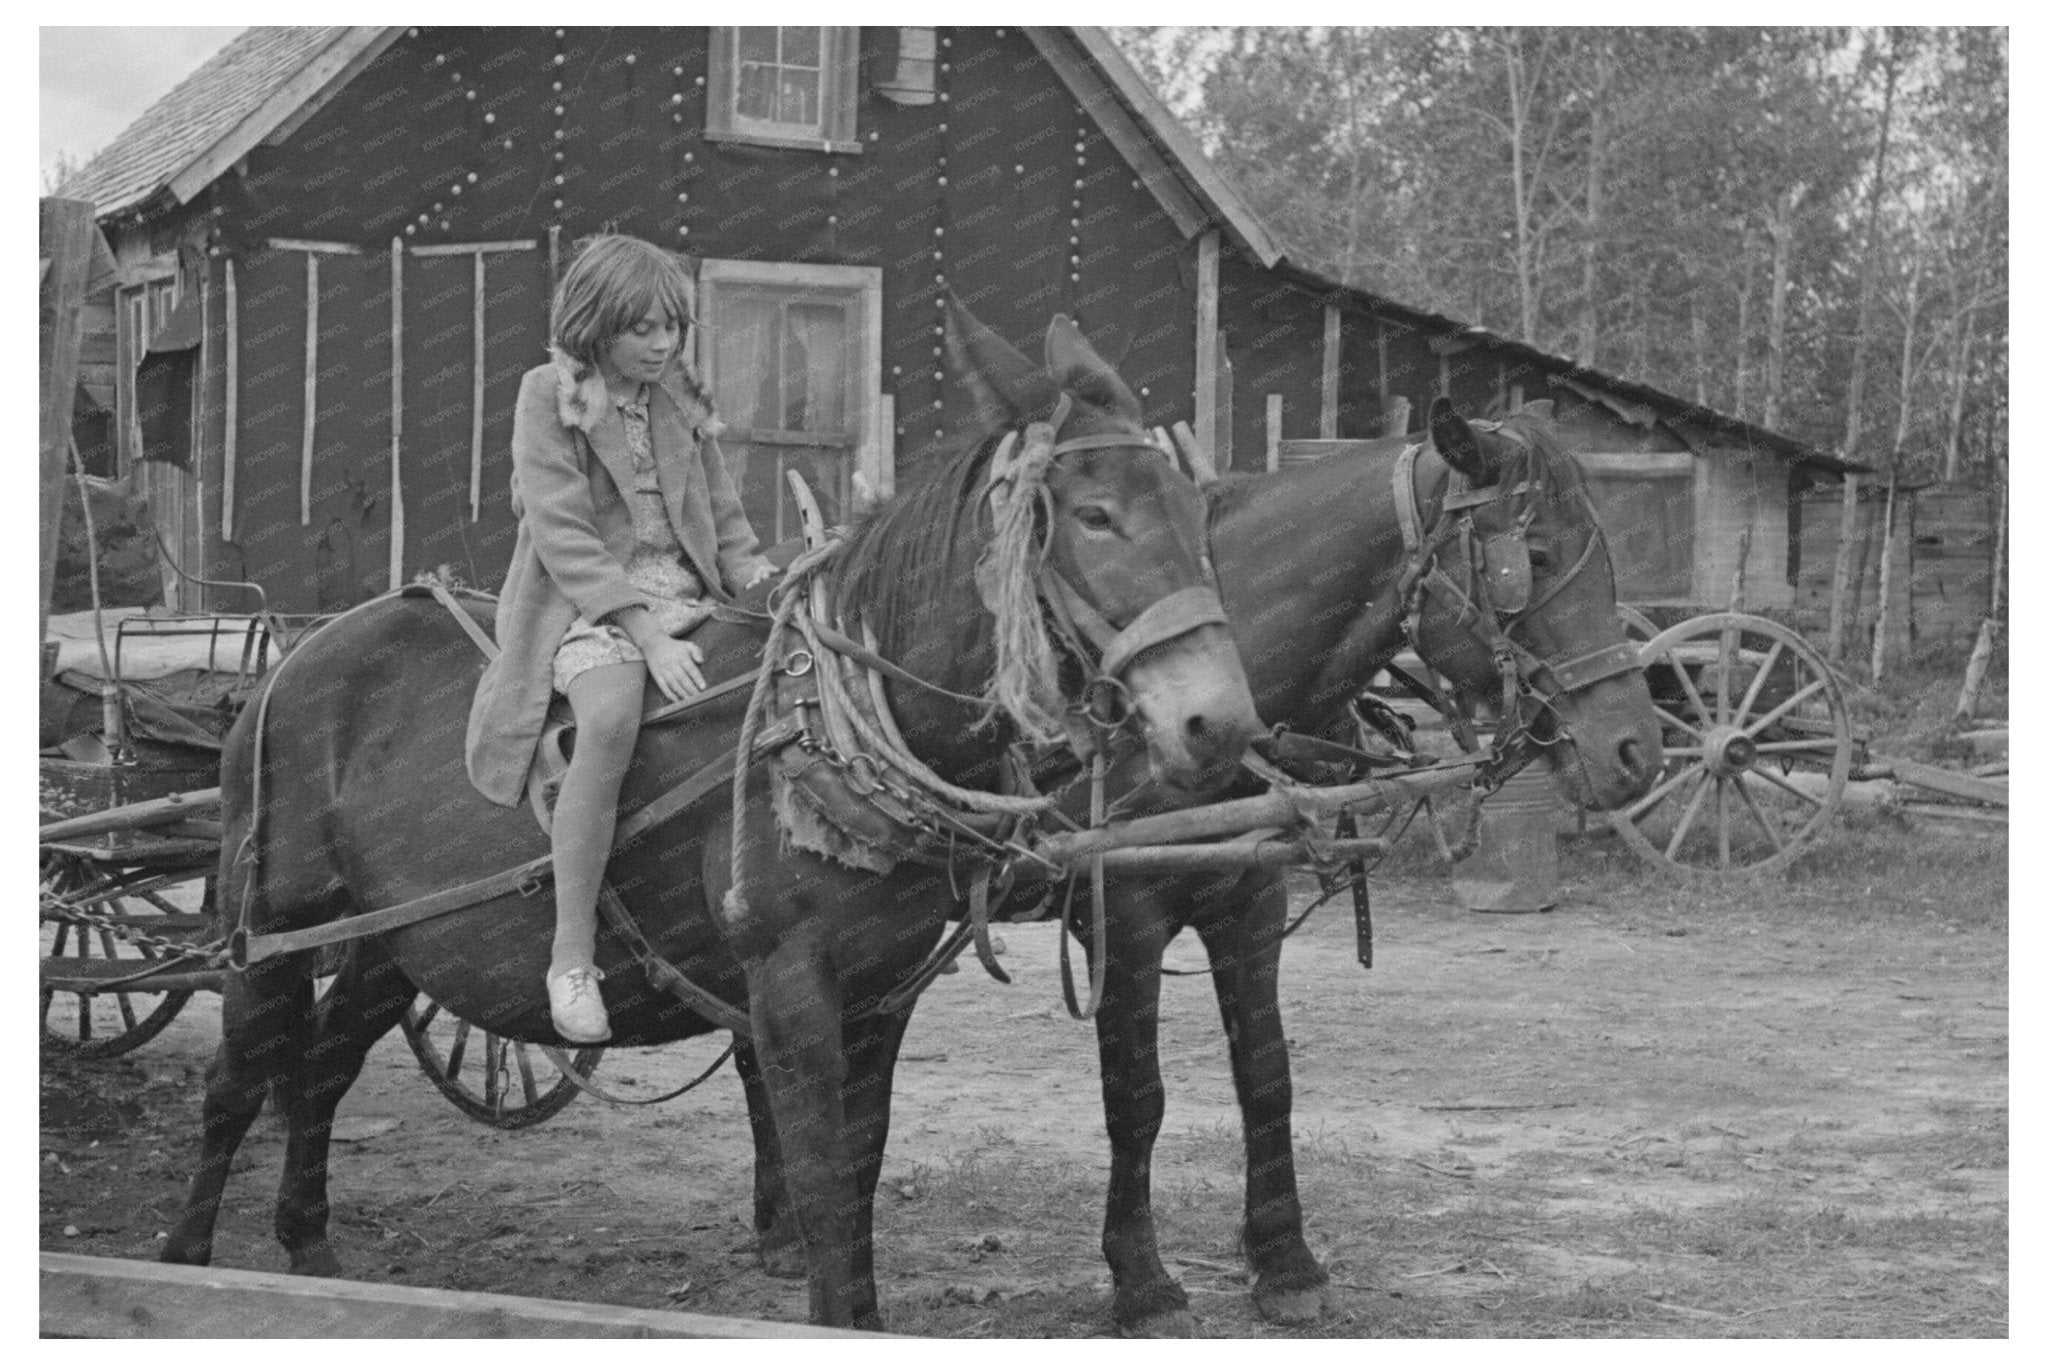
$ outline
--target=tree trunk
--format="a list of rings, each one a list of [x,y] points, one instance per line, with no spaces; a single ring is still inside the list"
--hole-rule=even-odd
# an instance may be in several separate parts
[[[1991,569],[1991,582],[1987,610],[1966,668],[1965,678],[1954,715],[1957,720],[1966,720],[1973,716],[1999,626],[1998,617],[2001,604],[2002,572],[2005,553],[2009,510],[2009,493],[2006,483],[2006,471],[2001,460],[1997,489],[1999,511]]]
[[[1598,252],[1601,226],[1603,165],[1605,154],[1605,105],[1611,69],[1611,55],[1603,48],[1596,57],[1596,75],[1590,104],[1585,199],[1584,234],[1577,353],[1575,357],[1580,364],[1591,368],[1597,364],[1598,340]]]
[[[1694,401],[1703,407],[1710,406],[1708,387],[1709,360],[1707,319],[1700,302],[1701,287],[1696,281],[1688,291],[1688,303],[1694,370]]]
[[[1862,405],[1877,271],[1875,263],[1892,112],[1900,62],[1895,39],[1887,32],[1886,80],[1875,165],[1860,263],[1863,279],[1853,351],[1842,452],[1849,461],[1857,458],[1861,435]],[[1859,610],[1855,604],[1860,597],[1860,566],[1854,583],[1848,575],[1856,522],[1856,478],[1850,475],[1845,490],[1835,578],[1832,587],[1828,634],[1828,660],[1838,663]]]
[[[1892,613],[1891,591],[1897,516],[1897,474],[1895,466],[1889,479],[1884,520],[1884,538],[1880,549],[1875,630],[1871,658],[1871,679],[1874,684],[1882,681],[1890,648],[1890,624]]]
[[[1762,425],[1773,430],[1777,428],[1783,396],[1787,298],[1795,212],[1804,187],[1795,185],[1781,194],[1768,225],[1773,244],[1773,268],[1771,288]]]
[[[1509,91],[1511,173],[1515,219],[1515,262],[1521,317],[1521,337],[1526,343],[1539,349],[1544,345],[1537,328],[1538,314],[1532,225],[1533,211],[1533,188],[1529,185],[1525,154],[1528,134],[1528,112],[1532,92],[1525,87],[1520,30],[1510,28],[1507,32],[1506,69]]]
[[[1943,474],[1944,482],[1953,483],[1959,476],[1964,408],[1970,353],[1973,345],[1976,321],[1974,312],[1966,318],[1955,362],[1947,425],[1947,438]]]
[[[1753,225],[1744,223],[1741,247],[1741,281],[1738,293],[1735,344],[1736,358],[1734,414],[1743,421],[1751,420],[1752,412],[1750,405],[1751,373],[1749,350],[1752,304],[1755,280],[1756,235]]]

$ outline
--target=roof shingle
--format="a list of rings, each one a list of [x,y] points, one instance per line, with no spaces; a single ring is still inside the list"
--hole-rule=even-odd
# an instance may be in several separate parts
[[[58,190],[61,197],[90,201],[100,218],[147,201],[223,137],[346,30],[334,27],[259,26],[246,29],[153,105]]]

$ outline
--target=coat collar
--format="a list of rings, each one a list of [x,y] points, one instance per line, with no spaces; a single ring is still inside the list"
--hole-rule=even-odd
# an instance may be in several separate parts
[[[551,348],[557,383],[558,414],[563,426],[591,433],[613,410],[605,381],[595,366],[587,366]],[[677,405],[684,425],[700,436],[717,436],[726,426],[716,413],[710,396],[679,358],[660,381],[660,387]]]

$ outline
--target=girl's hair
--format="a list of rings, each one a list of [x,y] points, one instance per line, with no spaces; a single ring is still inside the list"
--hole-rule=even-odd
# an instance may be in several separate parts
[[[558,350],[583,366],[596,365],[602,345],[628,330],[658,306],[686,326],[694,320],[694,287],[687,267],[678,256],[644,240],[624,234],[606,234],[584,239],[556,289],[553,302],[553,343]]]

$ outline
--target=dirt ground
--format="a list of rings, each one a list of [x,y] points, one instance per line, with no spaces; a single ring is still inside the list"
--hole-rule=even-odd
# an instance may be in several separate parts
[[[1243,1168],[1223,1040],[1205,979],[1168,981],[1161,1022],[1170,1107],[1154,1173],[1164,1250],[1212,1336],[2004,1336],[2008,1320],[2006,842],[1909,839],[1891,825],[1851,825],[1793,879],[1739,894],[1653,882],[1608,840],[1565,849],[1566,902],[1548,915],[1478,915],[1454,908],[1441,872],[1416,864],[1377,883],[1378,965],[1360,970],[1342,903],[1322,910],[1286,948],[1283,995],[1293,1046],[1297,1139],[1310,1239],[1337,1281],[1336,1310],[1315,1329],[1278,1329],[1256,1319],[1234,1244]],[[334,1166],[335,1244],[351,1275],[366,1279],[802,1321],[802,1283],[766,1277],[749,1252],[750,1157],[740,1087],[730,1073],[660,1109],[615,1110],[585,1098],[528,1132],[494,1132],[458,1114],[427,1085],[395,1032],[344,1103]],[[937,1336],[1085,1336],[1109,1333],[1108,1278],[1096,1246],[1107,1165],[1092,1031],[1059,1008],[1055,937],[1037,924],[1006,929],[1011,989],[968,967],[929,992],[908,1034],[877,1221],[878,1278],[893,1329]],[[200,1075],[218,1022],[215,997],[199,996],[162,1036],[128,1057],[88,1064],[45,1055],[40,1238],[45,1249],[146,1258],[174,1213],[195,1150]],[[281,1271],[285,1259],[268,1232],[283,1135],[266,1117],[245,1145],[220,1223],[219,1264]],[[706,1039],[674,1049],[607,1056],[599,1078],[619,1088],[673,1084],[716,1055]],[[1199,944],[1176,943],[1169,965],[1201,966]]]

